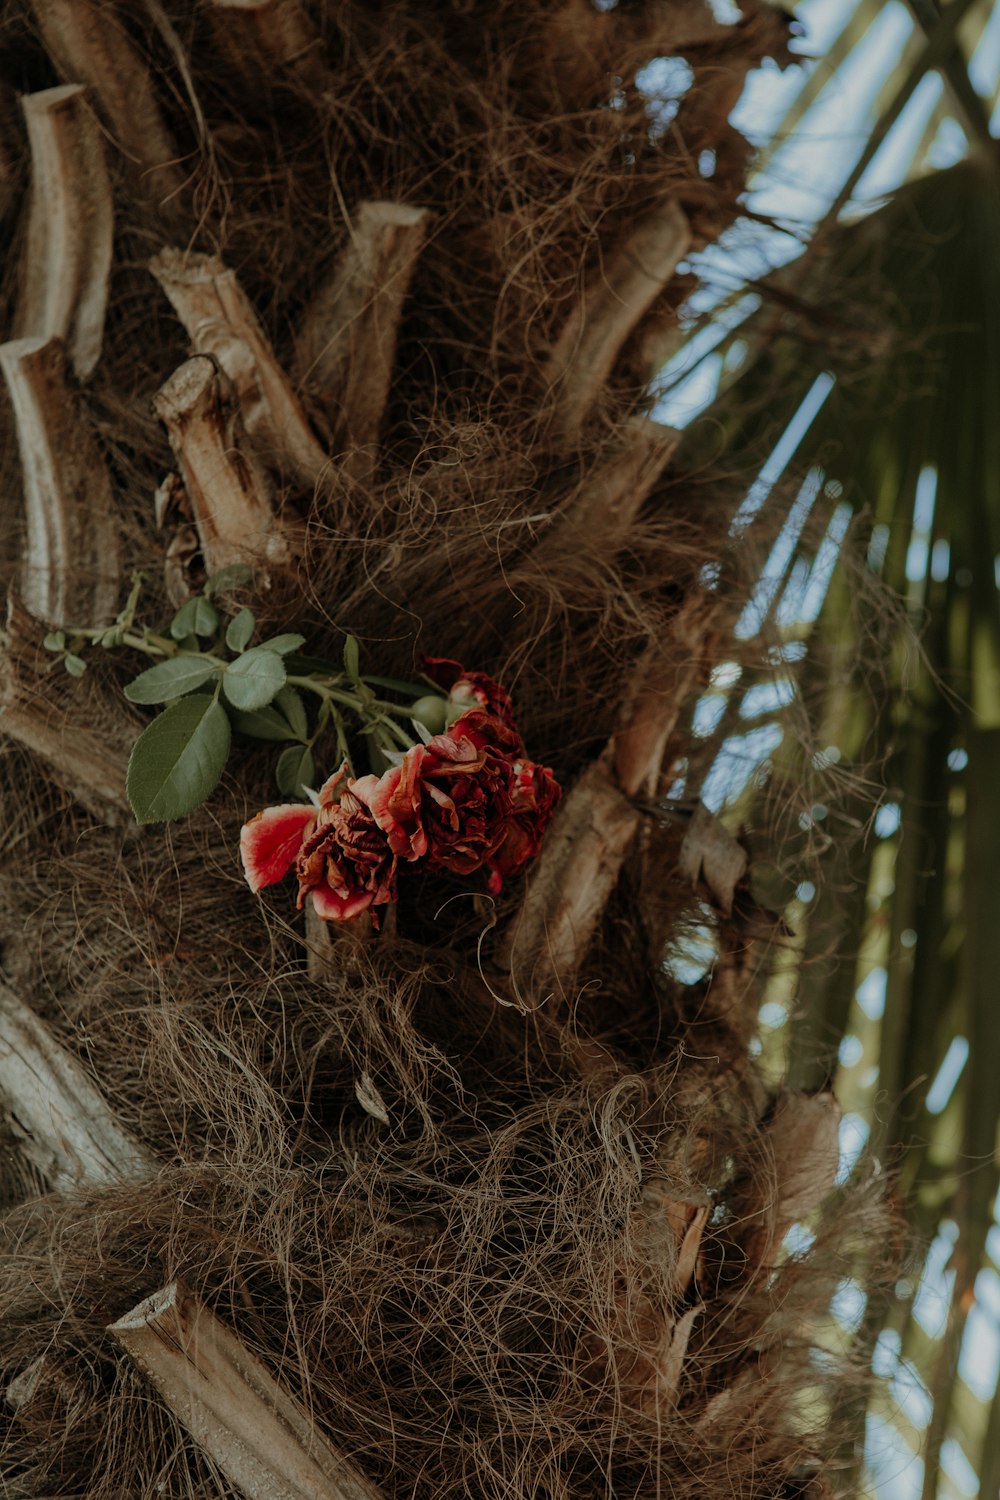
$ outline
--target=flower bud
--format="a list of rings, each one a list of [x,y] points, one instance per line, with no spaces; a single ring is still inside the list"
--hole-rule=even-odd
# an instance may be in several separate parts
[[[445,706],[446,711],[445,726],[448,730],[460,719],[472,712],[483,712],[479,703],[473,696],[467,697],[450,697]]]
[[[415,701],[410,710],[411,716],[420,722],[433,734],[440,734],[446,726],[448,705],[445,699],[436,695],[426,695]]]

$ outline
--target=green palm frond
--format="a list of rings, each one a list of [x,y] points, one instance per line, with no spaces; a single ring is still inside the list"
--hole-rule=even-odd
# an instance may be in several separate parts
[[[913,1264],[885,1321],[863,1318],[854,1339],[888,1384],[868,1415],[870,1433],[891,1433],[924,1462],[921,1499],[956,1494],[955,1463],[970,1463],[991,1498],[1000,1480],[1000,1400],[969,1379],[981,1340],[983,1276],[996,1278],[1000,1063],[1000,599],[1000,150],[989,136],[990,102],[976,94],[966,65],[994,18],[994,6],[956,0],[942,12],[922,2],[911,7],[920,25],[881,88],[876,122],[805,254],[761,286],[762,305],[727,341],[744,346],[743,364],[685,441],[693,463],[724,459],[729,472],[761,468],[820,381],[826,393],[783,477],[739,530],[745,552],[758,532],[776,541],[751,593],[750,625],[805,645],[792,714],[808,701],[816,732],[806,752],[793,732],[773,754],[773,778],[800,779],[817,745],[836,761],[838,797],[823,813],[826,838],[814,898],[784,892],[797,937],[780,956],[765,996],[764,1063],[807,1088],[833,1077],[852,1129],[869,1137],[869,1157],[893,1173],[913,1231]],[[910,178],[880,210],[849,224],[841,215],[923,79],[935,68],[945,81],[904,174]],[[861,3],[775,133],[772,162],[875,23],[880,6]],[[945,115],[959,120],[974,149],[959,165],[927,174],[927,148]],[[703,773],[734,731],[748,682],[745,675],[703,746]],[[807,589],[826,545],[839,557],[819,615]],[[750,787],[726,814],[738,823],[756,794]],[[932,1290],[943,1300],[936,1323],[925,1311]],[[920,1395],[903,1402],[897,1393],[904,1376]]]

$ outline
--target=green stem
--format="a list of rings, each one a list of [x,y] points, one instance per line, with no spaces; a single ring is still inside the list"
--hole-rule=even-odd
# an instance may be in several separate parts
[[[344,692],[330,686],[328,680],[311,676],[303,676],[293,675],[286,679],[289,686],[298,687],[315,694],[325,701],[338,703],[357,711],[362,705],[358,695]]]
[[[333,719],[336,733],[338,758],[342,763],[346,763],[353,776],[353,763],[342,717],[331,706],[331,715]]]
[[[413,738],[397,725],[387,715],[380,713],[373,722],[377,724],[382,724],[405,750],[412,748],[414,743]]]
[[[343,675],[331,676],[307,675],[288,675],[287,685],[312,693],[321,700],[315,732],[308,742],[310,749],[327,729],[332,718],[336,734],[338,755],[350,764],[351,758],[343,718],[337,706],[350,710],[370,729],[381,729],[405,751],[413,747],[414,737],[393,720],[410,717],[412,705],[393,703],[377,698],[365,681],[359,678],[353,691],[342,688]],[[215,698],[220,697],[223,674],[230,663],[212,652],[187,650],[171,638],[147,629],[140,631],[126,627],[121,634],[121,645],[155,659],[198,659],[218,670]],[[106,634],[106,627],[83,629],[73,632],[76,643],[94,642]],[[385,686],[398,686],[391,679],[381,679]]]
[[[411,717],[411,705],[390,703],[368,694],[362,695],[332,688],[329,684],[330,680],[311,676],[296,676],[287,677],[288,685],[310,691],[325,700],[336,702],[353,710],[363,717],[370,711],[374,711],[378,720],[387,719],[391,716]],[[393,733],[403,742],[404,731],[399,730],[397,726],[390,725]],[[413,744],[412,736],[404,736],[407,747]]]

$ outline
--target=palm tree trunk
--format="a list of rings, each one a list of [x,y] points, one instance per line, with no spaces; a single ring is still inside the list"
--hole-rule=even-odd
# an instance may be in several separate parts
[[[837,1167],[837,1112],[827,1095],[768,1094],[749,1061],[756,977],[771,935],[746,920],[746,852],[706,814],[666,826],[657,811],[685,747],[684,710],[724,651],[729,609],[699,581],[726,539],[646,415],[650,363],[690,286],[683,258],[733,221],[749,150],[726,120],[748,70],[765,55],[788,62],[781,13],[753,2],[733,27],[701,3],[466,5],[459,0],[329,7],[290,0],[7,1],[4,12],[14,187],[3,233],[18,276],[3,305],[9,608],[0,717],[7,858],[0,879],[6,985],[0,1011],[0,1093],[11,1147],[32,1169],[11,1175],[0,1276],[4,1494],[121,1496],[822,1495],[838,1362],[813,1358],[813,1332],[862,1222],[849,1201],[819,1222]],[[235,863],[239,823],[272,796],[265,752],[246,750],[219,794],[183,824],[137,831],[122,815],[122,769],[142,716],[122,704],[123,657],[112,649],[80,678],[49,669],[42,636],[109,622],[135,568],[151,608],[167,618],[213,570],[251,562],[251,601],[264,630],[301,632],[321,657],[355,636],[373,672],[412,681],[422,654],[453,657],[508,684],[530,752],[555,770],[566,794],[529,877],[491,896],[473,882],[410,884],[380,935],[302,927],[281,896],[251,897]],[[696,920],[713,924],[719,954],[710,979],[685,987],[661,968],[663,945]],[[671,55],[687,58],[695,78],[672,124],[652,131],[640,69]],[[785,1231],[806,1220],[818,1237],[809,1256],[783,1258]]]

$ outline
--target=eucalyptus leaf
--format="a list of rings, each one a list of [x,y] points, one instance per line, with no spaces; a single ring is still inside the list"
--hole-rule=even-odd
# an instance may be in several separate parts
[[[223,688],[229,702],[236,708],[244,710],[260,709],[271,702],[278,691],[284,686],[286,678],[285,666],[280,656],[262,647],[256,647],[246,652],[228,665],[223,678]]]
[[[137,821],[142,824],[174,820],[192,811],[208,797],[220,780],[227,759],[231,741],[229,720],[219,701],[204,694],[194,694],[173,703],[143,731],[134,745],[128,766],[126,786],[128,797]]]
[[[212,637],[219,627],[219,617],[215,609],[202,596],[196,596],[185,603],[172,620],[169,629],[173,639],[180,641],[190,634],[202,637]]]
[[[205,598],[209,598],[212,594],[227,591],[253,580],[253,570],[250,566],[240,563],[235,563],[227,566],[209,576],[202,587]]]
[[[305,706],[300,694],[295,688],[285,685],[274,698],[274,705],[285,717],[298,738],[305,740],[309,732],[308,719]]]
[[[280,655],[285,655],[297,651],[305,642],[305,637],[299,634],[291,633],[286,633],[271,638],[261,643],[262,647]]]
[[[154,704],[166,702],[181,697],[206,683],[216,670],[215,664],[201,657],[179,656],[163,661],[146,670],[124,688],[124,695],[131,702],[139,704]]]
[[[228,625],[225,638],[227,647],[235,653],[243,652],[248,645],[252,637],[256,623],[255,614],[248,608],[243,608],[231,619]]]
[[[315,765],[311,749],[307,746],[292,745],[283,751],[276,764],[275,773],[276,784],[281,792],[302,799],[306,796],[306,787],[313,787],[315,780]]]

